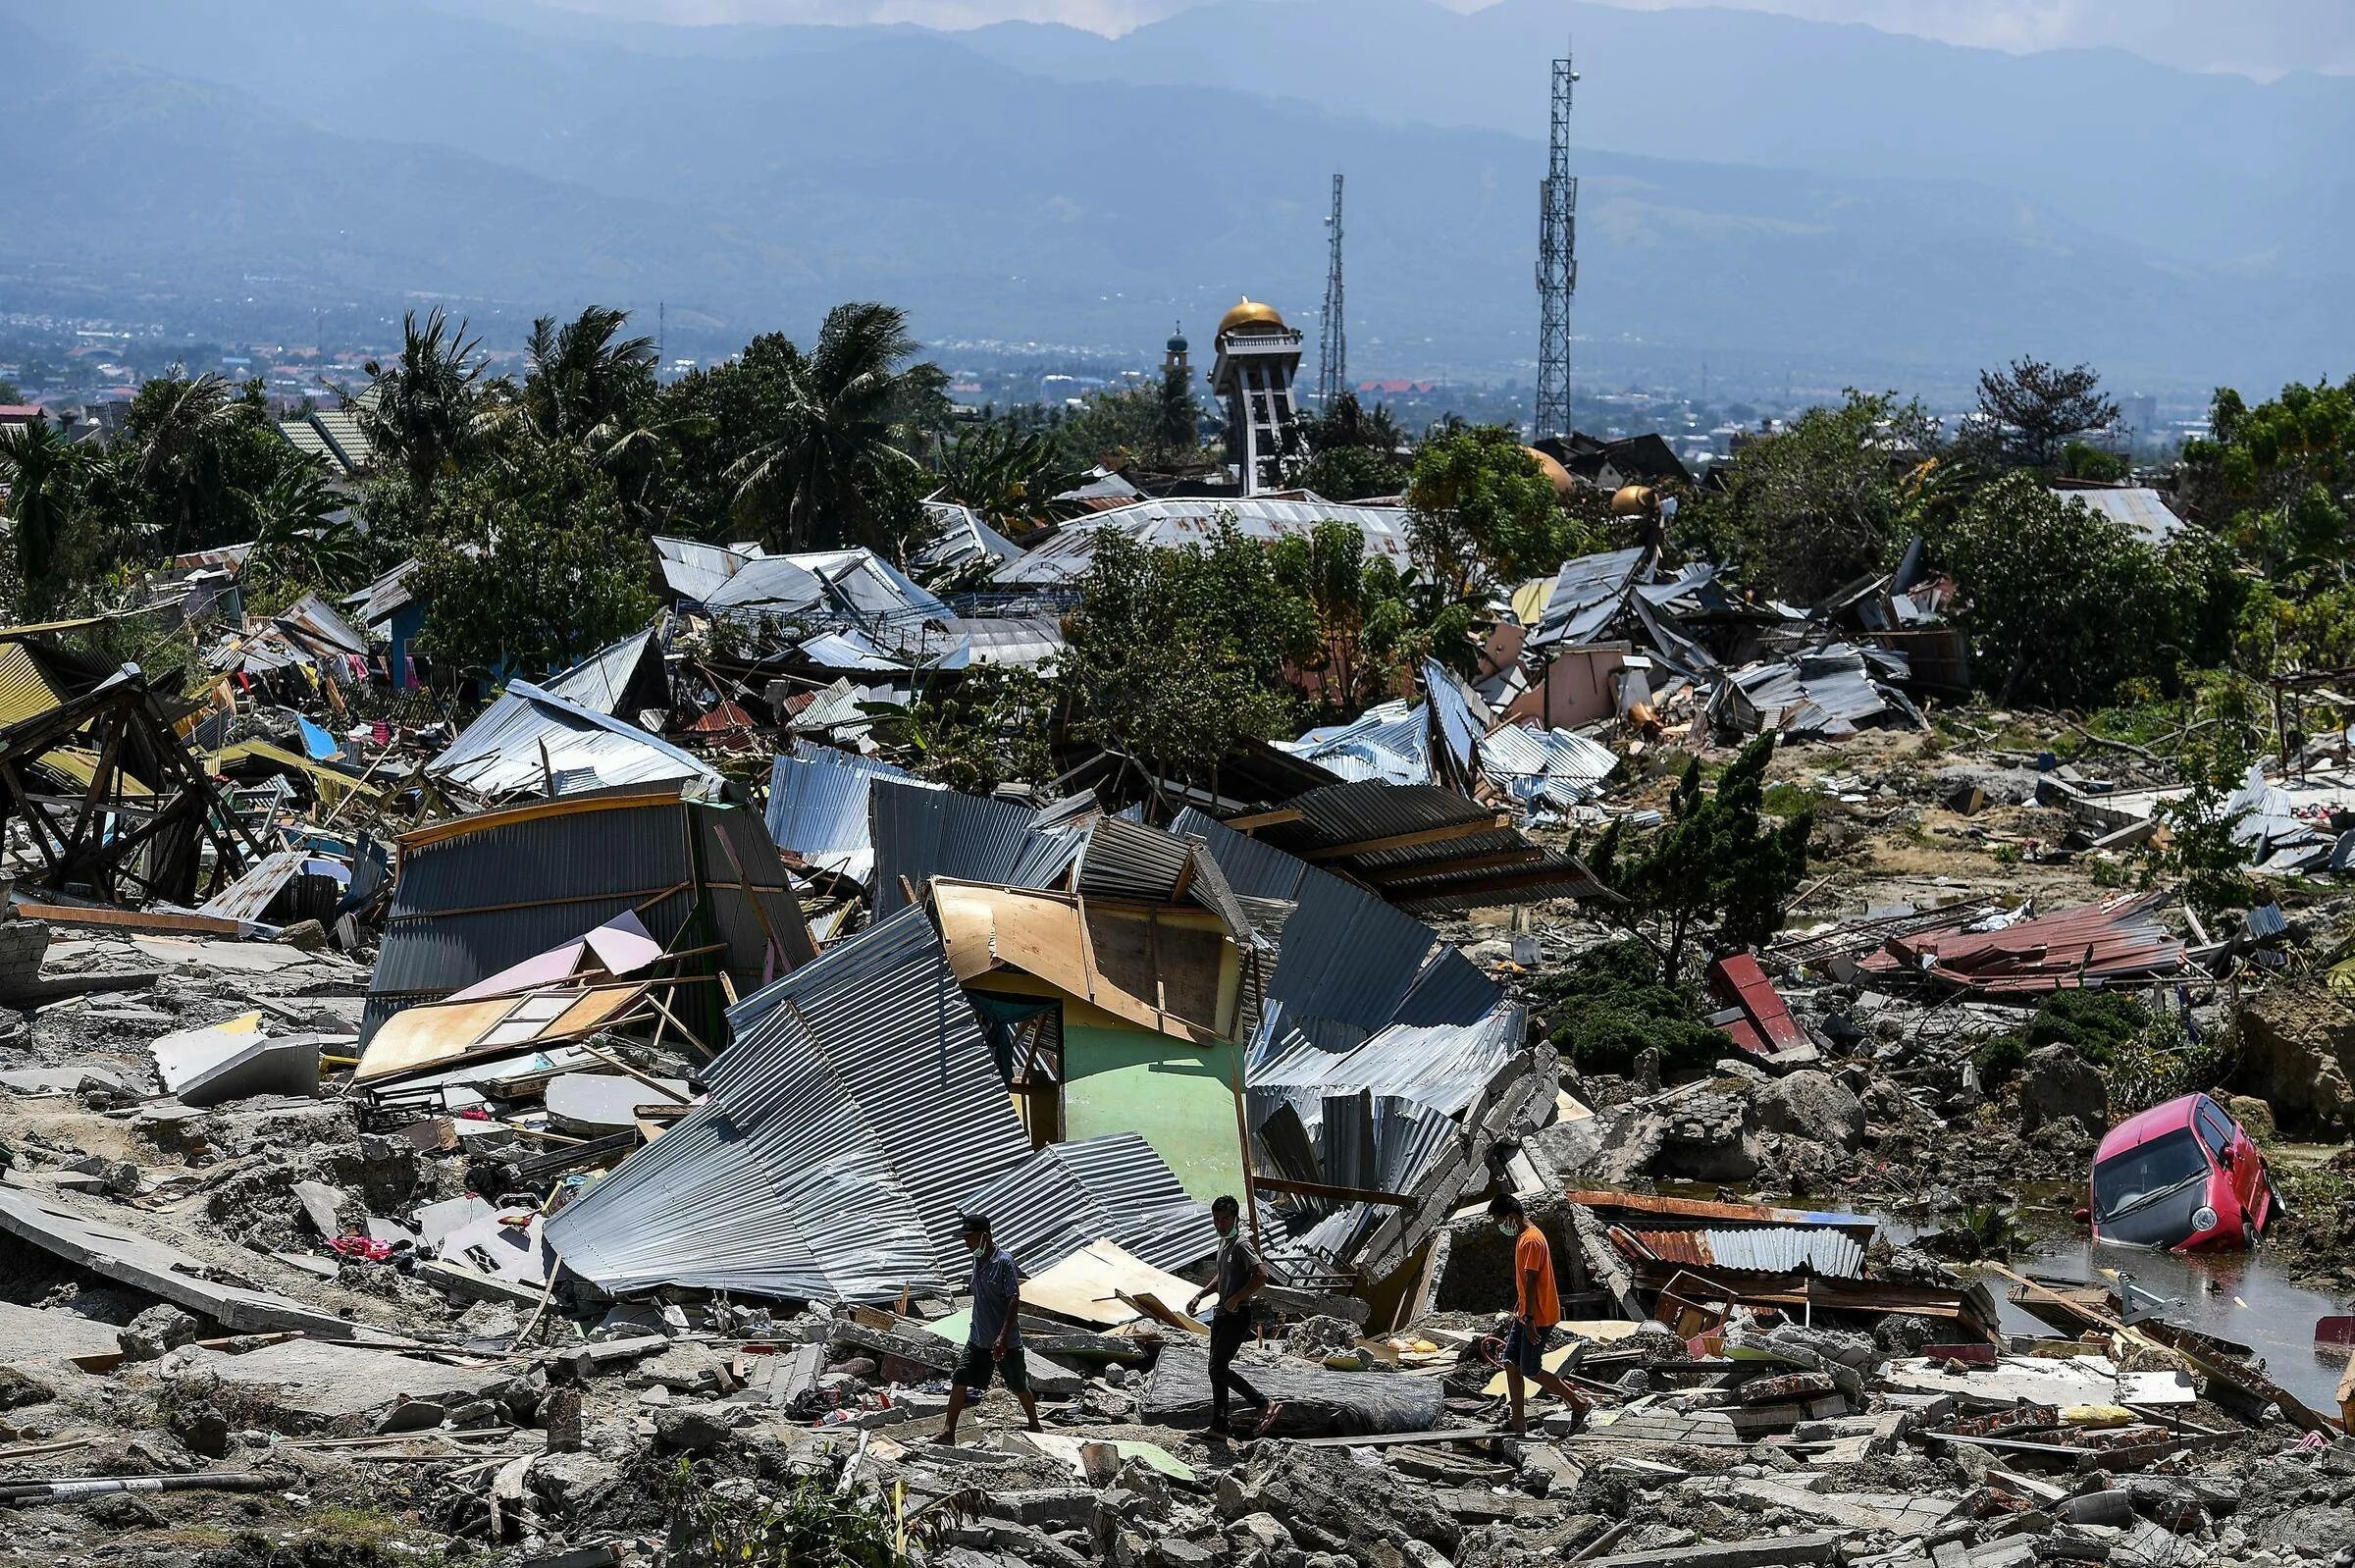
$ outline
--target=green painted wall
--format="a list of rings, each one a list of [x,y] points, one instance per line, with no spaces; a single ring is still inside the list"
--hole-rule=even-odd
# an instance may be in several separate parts
[[[1072,1142],[1124,1130],[1141,1133],[1171,1167],[1191,1197],[1205,1202],[1224,1194],[1242,1195],[1243,1163],[1232,1088],[1239,1047],[1229,1042],[1201,1048],[1153,1032],[1073,1024],[1067,1020],[1065,1031],[1065,1137]]]

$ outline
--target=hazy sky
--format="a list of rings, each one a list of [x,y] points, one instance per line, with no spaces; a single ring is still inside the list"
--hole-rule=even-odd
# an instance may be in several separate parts
[[[1723,4],[1837,22],[1854,22],[1953,42],[2020,51],[2102,45],[2120,47],[2183,69],[2230,71],[2269,78],[2293,69],[2355,73],[2355,0],[1719,0]],[[583,9],[675,21],[908,22],[960,28],[1010,19],[1062,22],[1111,34],[1185,8],[1189,0],[559,0]],[[1609,0],[1635,8],[1661,9],[1691,4],[1691,0]],[[1459,10],[1479,10],[1489,0],[1439,0]]]

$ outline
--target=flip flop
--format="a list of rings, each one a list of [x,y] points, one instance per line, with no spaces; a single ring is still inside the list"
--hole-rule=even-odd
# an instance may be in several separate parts
[[[1282,1401],[1276,1401],[1269,1404],[1258,1423],[1253,1427],[1251,1436],[1255,1439],[1267,1437],[1284,1409]]]

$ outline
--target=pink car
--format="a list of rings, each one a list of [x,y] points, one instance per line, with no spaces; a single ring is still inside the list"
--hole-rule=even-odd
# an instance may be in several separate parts
[[[2262,1232],[2274,1213],[2275,1193],[2264,1158],[2243,1127],[2205,1095],[2193,1093],[2143,1112],[2112,1129],[2100,1143],[2092,1172],[2089,1213],[2095,1240],[2177,1251],[2248,1247]]]

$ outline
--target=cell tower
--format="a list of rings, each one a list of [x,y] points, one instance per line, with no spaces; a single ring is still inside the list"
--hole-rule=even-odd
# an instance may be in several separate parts
[[[1565,57],[1552,61],[1551,115],[1548,169],[1541,193],[1541,239],[1536,278],[1542,304],[1534,440],[1567,435],[1571,427],[1570,376],[1570,307],[1576,285],[1575,225],[1578,181],[1569,173],[1569,128],[1574,84],[1579,78],[1566,47]]]
[[[1329,270],[1323,308],[1318,392],[1319,407],[1329,411],[1344,387],[1347,378],[1342,247],[1343,237],[1343,176],[1336,171],[1333,181],[1331,213],[1327,221],[1329,229]]]

